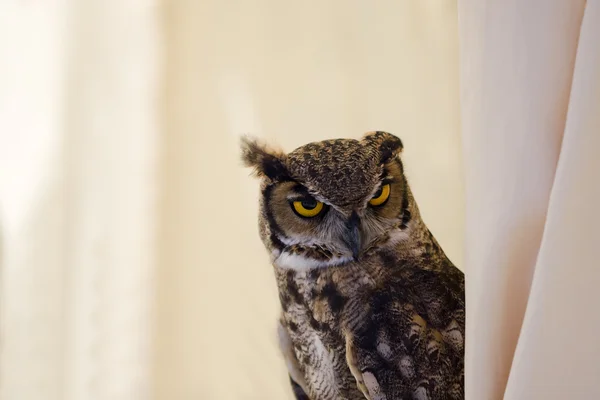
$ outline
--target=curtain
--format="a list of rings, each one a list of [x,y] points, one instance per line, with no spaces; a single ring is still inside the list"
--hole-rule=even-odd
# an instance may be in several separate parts
[[[600,222],[596,209],[600,194],[598,146],[600,142],[600,1],[480,1],[460,0],[458,13],[461,66],[461,108],[466,190],[466,250],[467,298],[466,395],[468,399],[600,399],[600,386],[597,381],[600,370],[599,318],[593,307],[600,301],[595,287],[600,281],[600,270],[595,251],[600,242],[595,226]]]
[[[150,395],[154,285],[156,258],[154,253],[156,218],[157,131],[156,112],[159,61],[156,4],[149,2],[8,1],[0,3],[0,216],[2,244],[0,266],[0,399],[39,400],[147,399]]]

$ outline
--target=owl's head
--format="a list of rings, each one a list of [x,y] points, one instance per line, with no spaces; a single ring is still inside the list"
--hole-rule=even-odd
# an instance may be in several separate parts
[[[411,216],[409,209],[410,194],[399,155],[403,148],[401,140],[390,133],[378,131],[367,133],[361,140],[347,139],[329,140],[307,144],[287,154],[273,149],[255,140],[244,138],[242,142],[242,158],[246,166],[252,167],[255,173],[262,181],[262,196],[260,204],[260,231],[262,240],[271,254],[275,265],[283,268],[302,269],[332,266],[354,262],[371,252],[392,245],[405,238]]]

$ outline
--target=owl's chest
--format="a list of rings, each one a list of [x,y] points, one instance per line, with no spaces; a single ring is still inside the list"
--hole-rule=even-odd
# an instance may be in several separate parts
[[[296,320],[300,324],[296,332],[291,335],[295,355],[304,372],[305,379],[309,389],[311,399],[320,400],[335,400],[340,399],[355,400],[362,399],[362,394],[358,391],[355,380],[348,367],[346,360],[345,344],[338,332],[338,328],[334,326],[326,326],[313,319],[314,316],[296,316]]]
[[[343,333],[347,319],[347,315],[356,300],[346,292],[342,292],[340,288],[324,285],[316,288],[307,284],[300,287],[299,294],[287,305],[284,315],[294,347],[294,353],[303,370],[307,384],[310,389],[310,397],[316,400],[343,399],[352,400],[365,398],[356,386],[356,382],[349,369],[346,360],[345,340]]]

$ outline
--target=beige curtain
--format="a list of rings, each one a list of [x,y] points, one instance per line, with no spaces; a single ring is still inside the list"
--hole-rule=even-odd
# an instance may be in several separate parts
[[[6,1],[0,3],[0,221],[2,243],[0,263],[0,400],[43,400],[150,399],[151,382],[155,259],[157,140],[156,110],[159,56],[156,4],[136,2]]]
[[[466,259],[468,313],[467,325],[467,399],[600,399],[600,341],[600,317],[594,306],[600,303],[597,286],[600,281],[600,266],[596,254],[600,239],[596,227],[600,221],[596,209],[600,199],[600,1],[531,1],[463,0],[459,2],[459,21],[461,64],[461,108],[464,152],[467,216]]]

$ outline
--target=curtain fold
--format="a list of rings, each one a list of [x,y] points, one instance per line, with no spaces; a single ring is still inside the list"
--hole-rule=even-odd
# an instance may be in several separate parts
[[[600,1],[587,1],[580,35],[561,153],[551,194],[546,222],[526,312],[515,355],[505,396],[506,400],[529,399],[600,399],[600,313],[596,311],[600,301],[600,260],[597,255],[600,244],[600,215],[597,210],[600,203]]]
[[[157,157],[157,133],[156,103],[158,92],[159,49],[156,10],[152,2],[88,2],[68,1],[34,2],[9,1],[0,3],[0,201],[2,248],[0,263],[0,398],[8,400],[50,400],[151,399],[151,377],[155,252],[154,248]]]
[[[600,76],[598,61],[598,1],[570,1],[479,1],[461,0],[459,4],[459,33],[461,65],[461,106],[467,211],[466,253],[467,295],[466,396],[468,400],[491,399],[590,399],[599,397],[599,384],[594,381],[600,373],[597,336],[600,326],[592,305],[600,303],[600,297],[593,288],[598,281],[599,269],[593,250],[600,245],[600,239],[593,229],[596,219],[600,164],[598,141],[600,137],[598,88]]]

